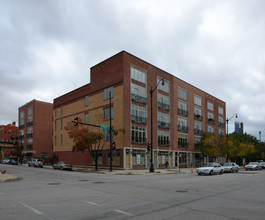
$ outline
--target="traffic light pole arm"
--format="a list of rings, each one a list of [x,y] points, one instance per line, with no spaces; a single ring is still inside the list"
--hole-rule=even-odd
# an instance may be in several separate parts
[[[88,123],[78,122],[78,124],[86,125],[96,127],[101,127],[98,125],[90,124]],[[73,121],[72,121],[73,123],[75,122]]]

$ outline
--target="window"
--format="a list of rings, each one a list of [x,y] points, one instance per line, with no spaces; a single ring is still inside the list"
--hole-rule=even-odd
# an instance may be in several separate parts
[[[214,109],[214,104],[210,102],[207,102],[207,106],[208,110],[209,110],[213,111]]]
[[[214,134],[214,127],[212,126],[208,126],[208,133],[213,134]]]
[[[218,113],[222,115],[224,114],[224,109],[222,107],[218,107]]]
[[[182,164],[187,164],[187,153],[185,153],[181,152],[180,155],[181,153],[181,157],[179,159],[179,163]]]
[[[61,119],[61,131],[63,128],[63,119]]]
[[[194,131],[195,135],[202,135],[203,134],[202,127],[202,123],[195,121],[194,127]]]
[[[220,128],[219,129],[219,136],[224,136],[224,129]]]
[[[146,104],[147,100],[146,95],[146,88],[135,84],[131,83],[131,98],[133,101],[141,103]]]
[[[109,132],[110,134],[109,130],[105,129],[104,130],[104,140],[107,141],[105,140],[110,140],[110,137]],[[113,131],[112,133],[112,141],[113,139]]]
[[[165,110],[169,110],[169,97],[161,94],[159,92],[157,96],[158,108]]]
[[[109,120],[110,118],[110,109],[109,108],[105,108],[107,109],[104,109],[104,118],[105,120]],[[111,115],[111,119],[113,119],[113,107],[111,107]]]
[[[157,78],[157,83],[159,83],[157,88],[162,91],[167,92],[165,93],[169,93],[169,85],[168,81],[164,80],[164,84],[163,86],[161,81],[160,83],[158,82],[162,79],[161,78]]]
[[[158,144],[164,146],[169,146],[170,142],[170,138],[169,133],[168,131],[164,131],[158,130]]]
[[[29,138],[31,139],[27,139],[27,149],[32,149],[33,147],[33,139]]]
[[[61,145],[63,145],[63,135],[61,135]]]
[[[131,79],[133,79],[143,83],[146,83],[146,73],[133,67],[131,67]]]
[[[184,90],[180,88],[178,88],[178,97],[184,100],[187,100],[187,91]]]
[[[131,141],[134,143],[141,144],[145,144],[146,142],[146,128],[144,127],[132,126],[131,129]]]
[[[20,117],[19,126],[20,128],[24,128],[24,111],[21,111],[20,113]]]
[[[132,164],[135,165],[145,165],[145,151],[143,150],[132,150]]]
[[[197,107],[195,107],[194,110],[194,116],[195,120],[197,120],[202,121],[203,117],[202,116],[202,109]]]
[[[182,118],[178,118],[178,131],[187,133],[188,131],[187,123],[187,119]]]
[[[132,104],[131,107],[131,121],[138,123],[142,123],[146,124],[147,123],[146,112],[146,107],[139,106]]]
[[[201,137],[195,136],[194,145],[195,143],[195,149],[198,149],[199,145],[201,141]]]
[[[195,95],[194,98],[194,104],[197,104],[195,105],[201,106],[201,97]]]
[[[214,124],[214,114],[210,112],[207,113],[208,123]]]
[[[89,123],[89,114],[87,113],[85,113],[85,123]]]
[[[188,116],[187,105],[187,103],[180,101],[178,101],[178,114],[185,116]]]
[[[178,144],[179,148],[188,148],[188,140],[187,142],[188,138],[187,140],[187,135],[185,134],[179,134],[178,137]]]
[[[113,86],[105,89],[104,90],[104,100],[106,100],[110,98],[113,98]]]
[[[89,95],[85,96],[85,106],[88,106],[89,104],[89,96],[87,96]]]
[[[224,127],[224,118],[220,116],[218,118],[218,125],[222,127]]]
[[[158,112],[158,126],[162,128],[169,128],[170,124],[170,121],[169,114],[164,113],[160,112]]]

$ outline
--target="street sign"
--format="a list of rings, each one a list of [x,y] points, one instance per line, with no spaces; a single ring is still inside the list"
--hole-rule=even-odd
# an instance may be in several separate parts
[[[101,125],[100,124],[100,129],[102,129],[109,130],[109,126]]]

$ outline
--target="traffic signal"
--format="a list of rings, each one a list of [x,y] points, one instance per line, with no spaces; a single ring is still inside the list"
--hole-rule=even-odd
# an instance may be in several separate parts
[[[112,143],[112,150],[115,150],[116,149],[116,145],[114,141]]]
[[[74,120],[74,126],[77,126],[78,124],[78,117],[75,117]]]
[[[151,149],[151,142],[148,142],[147,146],[147,150],[150,151]]]

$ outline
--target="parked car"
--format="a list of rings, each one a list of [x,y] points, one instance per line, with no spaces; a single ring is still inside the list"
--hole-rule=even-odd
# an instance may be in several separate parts
[[[66,162],[62,161],[58,162],[58,163],[53,165],[54,170],[55,169],[68,170],[72,170],[72,165]]]
[[[1,162],[4,164],[8,164],[9,160],[10,159],[5,159]]]
[[[230,173],[234,172],[238,172],[239,168],[239,167],[236,163],[232,162],[230,163],[225,163],[223,164],[224,172],[232,172]]]
[[[224,168],[218,163],[208,163],[206,164],[201,167],[197,168],[197,171],[198,175],[204,174],[208,174],[210,175],[218,173],[221,174],[224,172]]]
[[[18,165],[18,158],[10,158],[8,162],[8,164],[14,165]]]
[[[261,164],[258,162],[250,162],[245,166],[245,170],[261,170],[262,168]]]
[[[41,159],[32,159],[32,160],[28,162],[28,166],[31,167],[29,166],[38,167],[42,168],[43,167],[43,163]]]
[[[261,165],[264,170],[265,168],[265,162],[260,162],[260,166]]]

